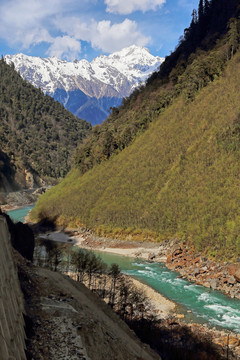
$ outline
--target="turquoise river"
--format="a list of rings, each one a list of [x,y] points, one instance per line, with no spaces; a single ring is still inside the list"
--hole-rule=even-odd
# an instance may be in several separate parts
[[[229,298],[218,291],[214,291],[198,285],[191,283],[186,280],[180,278],[178,273],[167,269],[165,265],[160,263],[151,263],[128,257],[101,252],[97,252],[107,264],[116,263],[120,266],[122,271],[151,287],[169,299],[174,301],[178,304],[180,312],[185,314],[186,321],[191,321],[201,323],[205,323],[218,328],[223,328],[240,333],[240,301],[238,300]],[[33,206],[27,207],[7,212],[14,221],[23,221],[26,216]]]

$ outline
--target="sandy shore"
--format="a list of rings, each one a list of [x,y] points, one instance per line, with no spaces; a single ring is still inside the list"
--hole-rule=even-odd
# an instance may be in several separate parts
[[[150,254],[158,256],[157,255],[160,246],[152,244],[148,247],[144,248],[140,246],[136,243],[131,245],[131,247],[126,248],[98,246],[94,247],[94,243],[84,236],[80,235],[73,236],[69,236],[68,234],[61,231],[56,231],[43,234],[39,237],[46,239],[60,242],[65,243],[71,243],[77,246],[91,250],[97,250],[110,253],[117,254],[125,256],[134,257],[137,255],[144,260],[148,259]],[[176,304],[172,301],[168,299],[153,289],[149,286],[133,278],[131,278],[135,286],[140,290],[144,291],[149,301],[150,306],[151,310],[157,318],[162,319],[168,318],[176,309]]]
[[[87,238],[81,235],[74,237],[77,246],[79,246],[90,249],[93,249],[110,253],[115,254],[132,257],[136,257],[140,258],[144,260],[149,260],[152,258],[157,259],[158,262],[166,262],[166,257],[164,256],[159,257],[159,249],[160,245],[155,243],[147,243],[145,242],[143,246],[137,242],[123,242],[117,243],[113,240],[112,242],[106,240],[102,243],[97,239],[89,237]]]
[[[143,291],[146,295],[150,304],[151,312],[153,312],[157,319],[164,319],[174,312],[176,308],[176,304],[172,301],[171,301],[150,287],[133,278],[131,278],[132,281],[138,290]]]

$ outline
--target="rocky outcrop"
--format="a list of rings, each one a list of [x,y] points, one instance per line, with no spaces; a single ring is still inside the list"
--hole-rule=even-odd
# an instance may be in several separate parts
[[[188,280],[212,289],[221,291],[233,298],[237,298],[240,299],[240,263],[233,264],[223,263],[219,263],[213,260],[210,260],[181,243],[174,239],[169,242],[163,243],[160,247],[160,255],[163,254],[167,256],[166,264],[169,269],[178,271],[182,277],[187,278]]]
[[[0,193],[0,206],[4,211],[8,211],[16,208],[25,206],[30,205],[35,203],[40,195],[44,193],[49,187],[44,186],[42,187],[33,189],[29,189],[11,192],[5,193]]]
[[[0,359],[9,359],[22,360],[26,359],[25,350],[25,337],[23,313],[24,311],[24,303],[23,296],[21,291],[16,269],[14,264],[9,232],[6,219],[2,216],[0,216],[0,293]]]

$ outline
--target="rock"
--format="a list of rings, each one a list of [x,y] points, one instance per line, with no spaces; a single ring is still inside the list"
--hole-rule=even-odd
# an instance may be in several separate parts
[[[199,261],[201,260],[200,256],[196,256],[198,257],[194,257],[196,258],[192,261],[195,263],[201,262]]]
[[[149,253],[148,258],[148,260],[152,260],[157,257],[156,256],[154,253]]]
[[[233,347],[239,346],[240,342],[240,340],[237,338],[231,335],[229,336],[229,340],[227,336],[224,337],[223,340],[224,345],[227,346],[228,343],[229,345],[230,346],[235,346]]]
[[[210,281],[210,287],[214,290],[216,290],[218,288],[219,284],[219,280],[217,279],[213,279],[211,280]]]
[[[158,261],[164,263],[166,263],[167,259],[167,257],[166,256],[163,256],[159,257]]]
[[[183,250],[180,248],[176,249],[176,250],[172,252],[172,256],[175,257],[181,254],[182,254]]]
[[[171,246],[171,250],[173,254],[175,251],[182,250],[181,246],[178,244],[173,245],[175,246]]]
[[[234,276],[230,276],[228,280],[228,282],[231,286],[232,285],[236,284],[236,280]]]
[[[209,288],[211,287],[210,283],[208,282],[204,282],[203,285],[204,287]]]
[[[176,243],[178,243],[178,240],[174,238],[172,240],[171,238],[170,245],[169,243],[170,247],[176,246],[174,245],[180,246]]]
[[[183,314],[176,314],[176,318],[179,319],[184,319],[185,317],[185,315]]]
[[[199,268],[195,268],[193,272],[193,275],[196,276],[200,274],[200,269]]]
[[[135,257],[139,257],[143,254],[141,253],[143,252],[139,251],[135,253]]]
[[[240,268],[237,270],[236,271],[234,275],[234,279],[235,277],[236,281],[240,282]]]

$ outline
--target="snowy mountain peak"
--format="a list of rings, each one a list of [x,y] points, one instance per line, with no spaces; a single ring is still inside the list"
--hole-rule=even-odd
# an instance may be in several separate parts
[[[100,111],[104,114],[103,118],[108,115],[106,107],[114,106],[118,106],[122,98],[128,96],[140,83],[145,82],[152,72],[156,71],[164,60],[163,58],[153,56],[147,48],[132,45],[108,56],[102,55],[89,62],[85,59],[68,62],[55,57],[45,58],[28,56],[21,53],[14,55],[6,55],[5,59],[7,63],[14,63],[16,71],[19,71],[22,77],[41,89],[61,102],[73,112],[81,117],[82,115],[82,110],[89,106],[94,108],[93,102],[101,103],[101,107]],[[70,108],[71,96],[74,96],[74,110]],[[108,99],[107,104],[105,104],[105,99]],[[114,99],[113,104],[109,99]],[[85,116],[86,120],[90,120]]]

